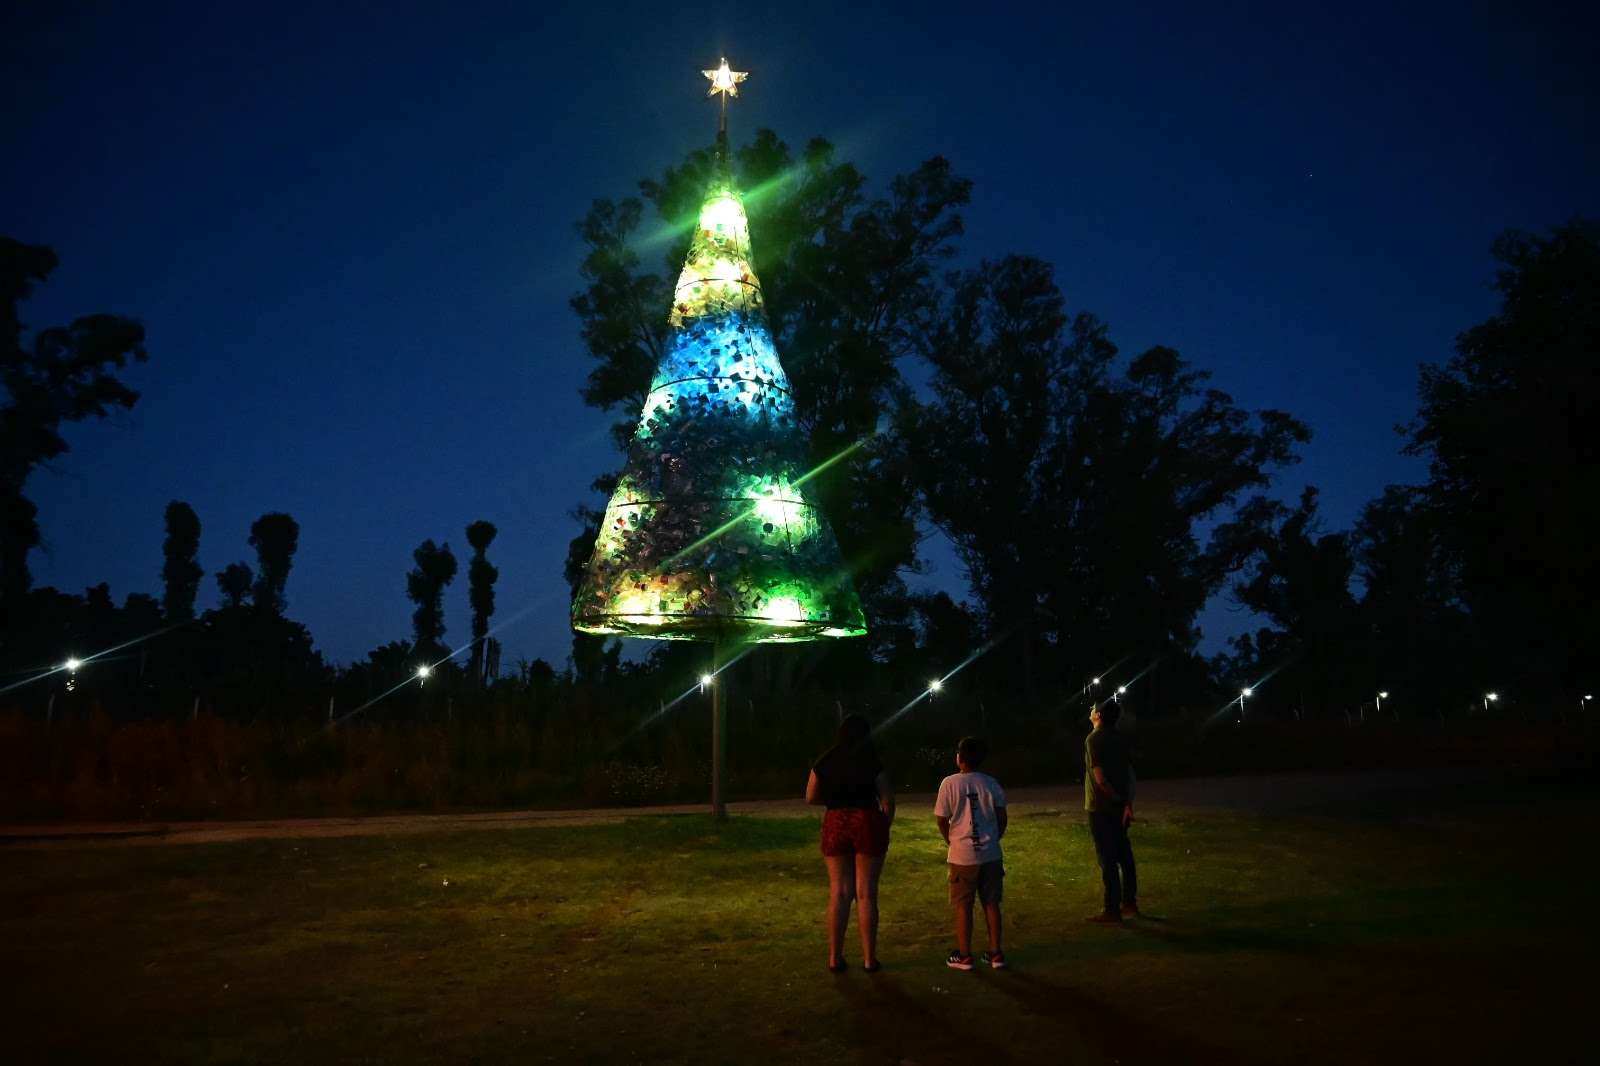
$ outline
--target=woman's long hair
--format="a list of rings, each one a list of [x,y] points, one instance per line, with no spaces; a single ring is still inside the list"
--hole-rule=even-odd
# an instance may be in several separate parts
[[[850,770],[869,771],[874,775],[882,765],[872,739],[870,723],[860,713],[852,713],[844,718],[838,726],[834,744],[818,758],[814,765],[820,768],[825,767],[836,773]]]

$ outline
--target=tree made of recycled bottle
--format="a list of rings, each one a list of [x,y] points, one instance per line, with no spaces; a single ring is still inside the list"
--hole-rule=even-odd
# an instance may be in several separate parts
[[[790,642],[858,636],[866,632],[864,613],[830,527],[806,489],[810,467],[806,435],[797,421],[789,383],[775,351],[751,259],[747,216],[727,165],[726,97],[744,76],[728,70],[725,59],[720,70],[707,72],[714,93],[724,93],[716,172],[702,204],[670,312],[670,333],[616,488],[605,511],[590,561],[572,604],[573,628],[584,633],[733,643]]]

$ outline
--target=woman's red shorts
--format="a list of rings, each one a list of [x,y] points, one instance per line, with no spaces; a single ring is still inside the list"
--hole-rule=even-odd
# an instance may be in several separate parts
[[[889,844],[889,820],[880,809],[845,808],[828,810],[824,815],[821,832],[821,851],[824,856],[845,857],[858,854],[877,858],[886,855]]]

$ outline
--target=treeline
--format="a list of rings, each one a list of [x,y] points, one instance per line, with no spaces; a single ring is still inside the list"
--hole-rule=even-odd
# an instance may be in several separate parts
[[[1388,486],[1347,531],[1324,528],[1313,486],[1290,506],[1267,491],[1311,434],[1286,411],[1245,411],[1172,347],[1120,353],[1105,322],[1069,306],[1047,262],[1017,254],[950,271],[972,187],[938,157],[891,181],[884,197],[869,197],[863,175],[819,139],[796,154],[768,130],[736,153],[740,185],[761,192],[748,202],[756,273],[818,471],[813,482],[868,609],[870,638],[792,652],[795,674],[853,691],[906,667],[936,677],[989,645],[963,682],[1012,704],[1116,693],[1154,715],[1207,706],[1222,714],[1353,721],[1378,713],[1435,717],[1512,710],[1549,716],[1578,710],[1594,689],[1600,579],[1593,539],[1600,501],[1596,406],[1600,391],[1600,224],[1579,218],[1541,236],[1507,232],[1494,243],[1500,312],[1459,335],[1449,363],[1421,367],[1417,416],[1399,430],[1396,446],[1430,462],[1426,483]],[[584,400],[621,416],[616,436],[626,441],[663,347],[666,307],[714,155],[705,149],[639,185],[640,198],[597,201],[580,224],[587,287],[572,300],[594,365]],[[918,542],[929,525],[953,543],[971,584],[968,603],[909,591],[904,578],[922,565]],[[1257,615],[1262,625],[1209,663],[1197,657],[1199,611],[1220,590]],[[676,235],[654,265],[639,256],[645,228]],[[589,527],[573,541],[570,574],[588,554],[598,513],[581,507]],[[579,637],[573,661],[615,655],[615,646]],[[694,654],[669,647],[663,663]]]
[[[1419,410],[1396,444],[1431,463],[1426,483],[1386,488],[1348,531],[1323,529],[1313,488],[1291,506],[1270,495],[1273,476],[1296,460],[1311,431],[1289,412],[1244,410],[1172,347],[1122,354],[1102,321],[1068,305],[1047,262],[1015,255],[952,271],[971,185],[938,158],[892,180],[881,198],[822,140],[796,154],[765,130],[736,154],[751,217],[755,259],[773,329],[819,471],[813,482],[869,613],[868,639],[753,650],[723,679],[749,721],[732,754],[736,772],[756,773],[764,750],[785,768],[845,710],[866,709],[882,721],[921,698],[895,727],[917,751],[923,724],[960,705],[962,723],[1043,742],[1081,715],[1089,699],[1119,696],[1142,720],[1356,722],[1374,716],[1455,720],[1476,713],[1563,714],[1583,706],[1596,644],[1596,373],[1600,227],[1579,219],[1541,236],[1506,234],[1496,244],[1501,311],[1460,335],[1453,360],[1421,370]],[[62,427],[137,403],[116,371],[145,354],[143,329],[130,320],[98,314],[24,336],[18,307],[55,264],[49,250],[0,240],[4,405],[1,409],[0,704],[31,722],[225,719],[300,737],[306,728],[515,729],[588,765],[664,766],[692,709],[706,650],[670,642],[629,663],[617,642],[577,636],[567,662],[504,664],[494,637],[494,525],[467,525],[468,649],[450,659],[441,599],[460,567],[448,543],[422,542],[406,580],[413,631],[342,667],[324,661],[308,629],[287,616],[299,528],[289,514],[265,513],[250,529],[254,557],[214,571],[223,606],[196,615],[202,519],[186,502],[169,504],[159,596],[135,592],[118,604],[103,584],[80,595],[32,586],[26,559],[39,542],[36,510],[23,491],[31,471],[68,451]],[[694,214],[712,162],[707,150],[641,185],[642,198],[597,202],[581,223],[585,288],[572,301],[594,364],[583,399],[619,415],[619,440],[630,435],[663,343],[670,289],[688,238],[680,228],[654,270],[639,257],[648,208],[671,226]],[[1200,657],[1197,615],[1216,592],[1228,591],[1263,622],[1222,656]],[[968,599],[911,590],[928,528],[949,537],[971,582]],[[597,510],[581,504],[567,572],[574,579],[592,547]],[[66,653],[102,653],[75,671],[62,668]],[[924,690],[962,664],[937,701]]]

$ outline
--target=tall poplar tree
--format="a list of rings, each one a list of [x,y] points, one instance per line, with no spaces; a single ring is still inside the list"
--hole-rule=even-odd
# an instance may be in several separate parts
[[[168,504],[165,513],[166,536],[163,544],[164,562],[162,572],[163,588],[163,612],[169,622],[182,622],[194,618],[194,606],[203,571],[196,558],[201,537],[201,525],[196,513],[188,503],[174,500]]]
[[[471,630],[473,640],[469,668],[473,685],[481,685],[484,680],[486,643],[490,620],[495,610],[494,585],[499,575],[498,569],[489,563],[485,553],[497,534],[497,528],[485,519],[470,523],[465,532],[468,542],[473,550],[468,572],[471,613]]]

